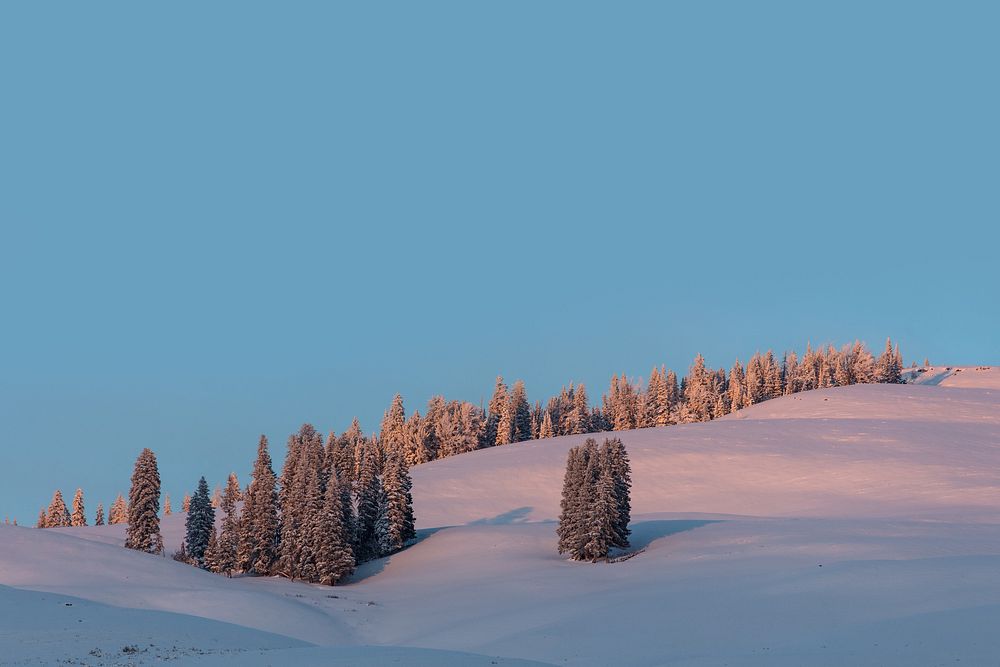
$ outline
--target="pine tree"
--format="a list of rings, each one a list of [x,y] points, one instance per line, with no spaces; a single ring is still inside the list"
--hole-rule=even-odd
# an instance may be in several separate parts
[[[42,508],[39,513],[38,520],[37,518],[36,528],[41,528],[43,529],[48,527],[47,522],[47,517],[45,508]]]
[[[508,404],[508,394],[506,385],[504,383],[502,376],[497,376],[495,388],[493,395],[488,405],[488,409],[483,436],[483,447],[493,447],[497,442],[499,425]]]
[[[497,425],[496,438],[494,445],[500,446],[508,444],[512,442],[514,435],[514,408],[512,400],[508,399],[501,408],[500,415]]]
[[[590,485],[591,496],[586,519],[586,540],[582,549],[581,558],[595,562],[601,559],[607,559],[611,548],[616,540],[615,532],[617,512],[616,501],[614,493],[614,481],[609,470],[605,468],[597,472],[597,480]],[[593,458],[590,465],[595,465]]]
[[[237,565],[237,555],[241,531],[240,526],[240,517],[237,510],[237,504],[240,498],[240,487],[238,479],[235,473],[231,473],[228,478],[226,487],[220,502],[220,508],[224,513],[221,531],[218,538],[216,565],[220,568],[216,571],[231,576]]]
[[[511,442],[519,442],[531,439],[531,408],[527,398],[524,382],[520,380],[515,382],[510,398],[511,424],[512,427],[511,436]]]
[[[321,584],[334,585],[354,570],[355,560],[351,545],[351,529],[345,519],[344,496],[345,491],[336,475],[330,478],[325,491],[322,512],[316,525],[316,580]]]
[[[220,574],[224,572],[223,565],[225,558],[222,550],[218,532],[213,525],[210,530],[208,539],[203,558],[203,568],[214,573]]]
[[[209,540],[214,529],[215,515],[215,510],[212,506],[208,485],[204,477],[200,477],[196,490],[192,496],[185,523],[185,541],[187,554],[199,566],[204,566],[204,559]]]
[[[599,449],[595,440],[588,438],[583,445],[571,449],[568,456],[562,495],[561,512],[557,532],[559,553],[569,555],[570,559],[594,561],[607,558],[612,547],[624,548],[628,546],[630,510],[630,472],[627,454],[620,440],[610,438]]]
[[[398,456],[387,459],[383,477],[383,486],[386,496],[386,516],[388,523],[387,536],[383,553],[391,553],[402,549],[408,541],[416,536],[411,494],[412,482],[404,462]]]
[[[182,500],[182,510],[185,514],[189,511],[191,498],[190,494],[185,494]]]
[[[583,533],[582,525],[583,513],[585,509],[585,499],[582,494],[588,449],[591,444],[597,443],[589,438],[584,445],[571,448],[568,454],[561,501],[561,510],[557,532],[559,554],[566,554],[575,559],[581,550]]]
[[[128,507],[125,500],[120,493],[118,494],[112,504],[110,509],[109,520],[110,525],[120,524],[128,522]]]
[[[129,495],[128,514],[128,524],[125,543],[126,548],[152,553],[161,554],[163,550],[163,544],[159,528],[159,519],[160,479],[155,455],[150,449],[144,448],[137,459],[131,480],[132,484]]]
[[[378,557],[380,552],[377,525],[380,515],[380,497],[382,493],[382,489],[376,457],[371,447],[366,447],[363,451],[361,465],[357,481],[356,496],[357,513],[355,551],[357,562],[361,563]]]
[[[85,514],[83,495],[82,489],[78,488],[75,493],[73,501],[73,509],[71,517],[71,526],[86,526],[87,522]]]
[[[105,518],[103,504],[99,502],[96,510],[95,523],[96,526],[101,526],[105,525]]]
[[[539,431],[539,438],[541,439],[554,437],[552,417],[550,412],[546,410],[543,415],[542,422]]]
[[[46,527],[66,527],[71,525],[71,518],[60,490],[56,490],[54,494],[48,510],[46,521]]]
[[[172,509],[169,494],[165,494],[164,499],[163,516],[170,516],[172,513]]]
[[[240,528],[240,536],[238,548],[237,566],[242,571],[259,575],[265,575],[271,572],[276,556],[278,533],[278,497],[276,489],[276,479],[268,449],[268,442],[266,437],[262,435],[259,440],[258,451],[252,473],[252,478],[245,495]]]
[[[605,440],[603,453],[607,467],[614,483],[614,494],[616,505],[616,519],[614,523],[614,536],[611,543],[614,547],[625,548],[629,546],[631,506],[630,498],[631,486],[631,473],[630,462],[624,445],[620,439],[614,438]]]
[[[406,419],[402,396],[397,393],[394,397],[389,409],[385,412],[381,426],[381,430],[379,434],[379,441],[382,445],[384,452],[403,454],[405,446],[405,427]]]
[[[743,368],[738,358],[730,370],[728,387],[729,401],[731,411],[735,411],[740,409],[744,406],[745,382],[745,378]]]

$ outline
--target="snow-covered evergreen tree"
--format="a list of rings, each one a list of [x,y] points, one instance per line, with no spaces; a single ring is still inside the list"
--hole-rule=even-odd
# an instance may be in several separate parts
[[[100,526],[105,525],[105,517],[103,505],[102,503],[98,503],[96,511],[95,520],[95,525]]]
[[[212,505],[208,485],[204,477],[200,477],[196,490],[192,495],[185,522],[185,541],[187,554],[197,565],[204,566],[204,557],[211,535],[214,530],[215,516],[215,510]]]
[[[71,518],[60,490],[56,490],[50,503],[46,519],[46,527],[50,528],[55,527],[65,527],[71,525]]]
[[[539,438],[550,438],[554,437],[553,424],[551,413],[545,409],[539,431]]]
[[[385,412],[381,426],[381,430],[379,434],[379,440],[385,453],[404,454],[406,442],[406,419],[402,396],[397,393],[394,397],[389,409]]]
[[[72,506],[71,525],[74,526],[86,526],[87,522],[85,514],[83,494],[82,489],[78,488],[75,493]]]
[[[344,496],[345,490],[335,474],[328,481],[324,496],[322,511],[315,526],[316,534],[316,582],[327,585],[334,585],[354,570],[355,560],[351,544],[351,527],[345,520]]]
[[[214,573],[221,574],[225,572],[224,568],[225,556],[222,550],[218,532],[213,525],[212,526],[202,560],[204,569]]]
[[[519,442],[531,439],[531,408],[527,398],[524,382],[518,379],[514,385],[510,399],[511,425],[512,429],[511,434],[511,442]]]
[[[505,411],[508,410],[508,392],[503,380],[502,376],[498,376],[493,394],[488,405],[488,409],[486,417],[482,446],[487,447],[494,446],[497,442],[499,425]]]
[[[118,494],[110,507],[109,520],[109,524],[113,525],[118,524],[128,523],[128,507],[125,500],[121,494]]]
[[[268,449],[268,442],[266,437],[262,435],[259,441],[258,450],[252,473],[252,478],[245,495],[240,526],[240,535],[237,558],[237,568],[250,574],[265,575],[271,572],[276,556],[278,533],[278,496],[276,488],[276,479]]]
[[[380,513],[380,497],[383,493],[379,474],[378,461],[372,446],[363,449],[360,468],[356,485],[356,500],[357,510],[355,548],[356,560],[360,563],[379,557],[380,551],[377,529]]]
[[[231,473],[228,478],[226,488],[222,496],[219,506],[223,513],[222,527],[218,539],[216,565],[218,569],[216,571],[230,576],[237,566],[237,558],[240,536],[240,517],[238,512],[237,505],[241,495],[239,482],[235,473]]]
[[[172,508],[169,494],[165,494],[164,498],[163,513],[164,516],[170,516],[172,513]]]
[[[36,528],[47,528],[47,515],[44,506],[40,511],[36,524]]]
[[[387,533],[384,543],[383,555],[397,551],[403,548],[407,542],[415,537],[415,524],[412,503],[412,482],[405,464],[400,457],[391,457],[386,460],[385,469],[383,475],[383,486],[386,496],[386,517],[388,522]]]
[[[149,449],[144,448],[137,459],[131,480],[128,508],[128,524],[125,543],[126,548],[152,553],[160,554],[163,550],[163,543],[159,528],[160,480],[155,454]]]
[[[182,500],[182,510],[185,514],[189,511],[191,498],[190,494],[185,494]]]

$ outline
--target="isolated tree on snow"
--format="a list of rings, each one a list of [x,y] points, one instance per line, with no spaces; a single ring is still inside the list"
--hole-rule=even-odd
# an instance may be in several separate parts
[[[608,557],[611,547],[624,548],[628,546],[630,503],[630,473],[627,454],[619,439],[607,439],[602,447],[598,447],[595,440],[589,438],[583,445],[572,448],[568,455],[562,495],[561,512],[557,532],[559,553],[567,554],[574,560],[597,560]]]
[[[103,504],[99,502],[96,510],[95,523],[96,526],[101,526],[105,524],[105,518]]]
[[[47,515],[44,506],[40,511],[36,524],[36,528],[47,528]]]
[[[160,479],[155,455],[150,449],[144,448],[137,459],[131,480],[128,509],[128,524],[125,543],[126,548],[152,553],[160,554],[164,549],[159,527]]]
[[[215,511],[212,506],[207,483],[204,477],[200,477],[196,491],[192,496],[185,523],[185,543],[188,556],[199,566],[203,566],[205,554],[211,534],[214,529]]]
[[[71,526],[86,526],[87,522],[85,514],[83,495],[82,489],[78,488],[75,493],[73,501],[73,509],[71,517]]]

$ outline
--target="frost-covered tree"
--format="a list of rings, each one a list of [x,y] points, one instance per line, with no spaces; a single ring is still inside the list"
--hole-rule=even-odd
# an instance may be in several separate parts
[[[47,515],[44,506],[40,511],[36,524],[36,528],[47,528]]]
[[[390,406],[384,415],[379,436],[379,441],[382,445],[383,451],[387,453],[396,453],[400,454],[404,452],[406,441],[406,419],[402,396],[397,393],[394,397]]]
[[[494,446],[497,442],[499,425],[505,411],[509,411],[508,404],[508,391],[502,376],[497,376],[494,392],[489,402],[488,407],[483,435],[483,447],[489,447]]]
[[[564,481],[559,524],[557,530],[559,552],[575,560],[598,560],[607,558],[611,548],[623,548],[628,546],[630,503],[629,497],[631,484],[628,458],[623,445],[619,439],[606,440],[600,448],[594,439],[588,439],[584,444],[570,449]]]
[[[356,487],[356,502],[357,510],[355,548],[356,560],[360,563],[379,557],[380,552],[377,525],[380,513],[380,497],[383,493],[379,472],[378,461],[372,446],[363,449]]]
[[[182,510],[185,514],[189,511],[191,498],[190,494],[185,494],[182,500]]]
[[[519,442],[531,439],[531,408],[527,398],[524,382],[517,379],[512,390],[510,399],[511,427],[511,442]]]
[[[128,507],[126,502],[122,495],[118,494],[110,507],[109,520],[109,524],[113,525],[118,524],[128,523]]]
[[[553,424],[551,414],[547,409],[543,415],[542,422],[539,431],[539,438],[550,438],[554,437]]]
[[[223,565],[225,557],[221,548],[218,532],[212,525],[202,560],[204,569],[219,574],[224,573]]]
[[[105,525],[105,517],[103,505],[102,503],[98,503],[96,511],[95,520],[95,525],[100,526]]]
[[[403,548],[407,542],[415,537],[414,517],[412,503],[412,482],[405,464],[399,457],[390,457],[386,461],[383,477],[383,487],[386,497],[386,518],[388,523],[384,544],[383,555],[397,551]]]
[[[172,513],[172,509],[169,494],[165,494],[164,498],[163,513],[164,516],[170,516]]]
[[[82,489],[78,488],[75,493],[72,506],[71,525],[74,526],[86,526],[87,522],[85,514],[83,494]]]
[[[235,473],[230,473],[225,490],[220,501],[219,507],[224,514],[220,533],[218,537],[217,555],[215,559],[216,571],[230,576],[237,566],[237,558],[240,535],[240,518],[237,505],[241,495],[239,482]]]
[[[252,473],[252,478],[245,495],[240,526],[237,565],[240,570],[253,574],[264,575],[271,573],[276,556],[278,533],[278,496],[276,488],[276,479],[268,449],[268,442],[266,437],[262,435],[259,441],[258,450]]]
[[[71,526],[71,518],[60,490],[56,490],[50,503],[46,519],[46,528]]]
[[[152,553],[160,554],[163,550],[163,543],[159,528],[160,480],[155,454],[149,449],[144,448],[137,459],[131,480],[128,508],[128,524],[125,543],[126,548]]]
[[[208,485],[204,477],[200,477],[196,490],[192,495],[190,504],[185,523],[185,543],[188,556],[199,566],[204,566],[204,559],[209,540],[214,529],[215,515],[215,510],[212,505]]]
[[[334,585],[354,570],[355,560],[351,544],[352,539],[351,527],[345,516],[344,497],[345,490],[335,474],[327,482],[322,510],[315,525],[316,535],[316,582],[327,585]]]
[[[514,437],[514,406],[511,399],[507,399],[509,400],[501,407],[499,419],[497,423],[496,438],[493,444],[499,446],[505,445],[511,443]]]

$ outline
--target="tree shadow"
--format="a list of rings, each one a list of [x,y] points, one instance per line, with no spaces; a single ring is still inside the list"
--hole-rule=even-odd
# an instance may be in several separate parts
[[[671,535],[695,529],[710,524],[719,522],[722,520],[649,520],[631,524],[630,546],[629,551],[644,549],[657,539]]]
[[[365,562],[357,566],[354,572],[343,580],[343,584],[350,584],[358,583],[366,579],[382,572],[394,556],[402,551],[411,548],[441,530],[449,528],[449,526],[420,529],[416,531],[416,537],[408,542],[403,550],[394,553],[377,559]]]
[[[526,523],[533,507],[527,506],[514,509],[493,517],[484,518],[470,522],[468,525],[507,525],[521,523]]]

